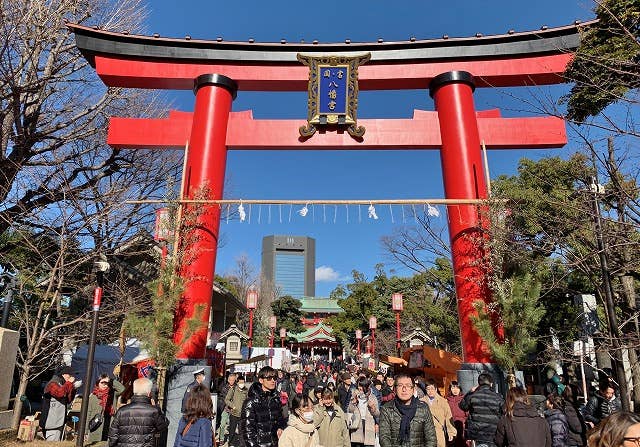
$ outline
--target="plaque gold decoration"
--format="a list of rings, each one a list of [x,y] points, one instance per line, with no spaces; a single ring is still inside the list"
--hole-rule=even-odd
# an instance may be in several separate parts
[[[370,60],[370,53],[357,56],[317,56],[298,54],[297,59],[309,68],[308,99],[308,114],[307,125],[299,128],[300,136],[307,138],[315,134],[319,126],[345,126],[347,131],[352,137],[361,138],[365,132],[365,127],[357,125],[358,89],[358,66]]]

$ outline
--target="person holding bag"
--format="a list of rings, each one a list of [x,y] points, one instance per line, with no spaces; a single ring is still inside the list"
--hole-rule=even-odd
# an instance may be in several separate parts
[[[201,384],[191,389],[185,405],[185,412],[179,423],[177,433],[175,438],[174,447],[213,447],[213,441],[212,420],[214,416],[213,411],[213,406],[208,388]]]
[[[118,398],[125,388],[118,380],[111,380],[108,374],[104,373],[97,378],[91,394],[90,393],[87,415],[87,421],[85,435],[85,440],[89,444],[107,440],[110,425],[112,418],[116,411],[116,404]]]

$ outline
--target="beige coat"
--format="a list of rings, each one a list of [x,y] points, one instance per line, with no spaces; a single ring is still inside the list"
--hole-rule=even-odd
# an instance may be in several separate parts
[[[345,414],[339,404],[334,404],[334,409],[335,413],[333,417],[329,416],[325,406],[320,404],[314,407],[314,422],[318,431],[320,443],[323,447],[351,447],[349,432],[346,421]]]
[[[320,447],[318,432],[316,431],[314,423],[305,423],[298,417],[292,414],[290,415],[287,428],[283,431],[278,441],[278,447]]]
[[[367,405],[367,410],[363,421],[363,419],[358,407],[359,407],[355,396],[358,392],[354,392],[354,399],[349,403],[347,412],[351,413],[355,413],[357,418],[360,422],[358,428],[350,433],[351,443],[362,443],[365,445],[374,445],[376,432],[375,427],[376,424],[374,418],[379,417],[380,411],[376,397],[371,392],[369,395]]]
[[[446,428],[447,437],[452,439],[455,438],[457,432],[452,423],[452,413],[448,401],[443,397],[437,394],[436,395],[434,401],[430,403],[428,395],[421,399],[423,401],[429,406],[433,419],[436,431],[437,441],[437,447],[446,447],[445,430]]]

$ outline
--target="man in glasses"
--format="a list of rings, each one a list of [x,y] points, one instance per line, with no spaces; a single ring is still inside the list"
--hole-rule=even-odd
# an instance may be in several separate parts
[[[276,370],[269,366],[265,366],[258,372],[258,382],[251,385],[246,399],[243,404],[240,419],[240,426],[239,430],[246,447],[276,447],[281,433],[287,425],[282,412],[282,407],[279,397],[279,393],[276,392],[277,376]]]
[[[413,378],[405,374],[399,374],[394,378],[395,398],[384,404],[380,413],[379,431],[380,447],[436,447],[437,443],[436,431],[431,413],[427,405],[414,396],[414,390],[415,384]]]

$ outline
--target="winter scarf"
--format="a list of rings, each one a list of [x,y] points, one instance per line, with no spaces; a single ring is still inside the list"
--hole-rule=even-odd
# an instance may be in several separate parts
[[[113,397],[112,391],[110,387],[104,389],[100,389],[98,384],[93,389],[92,393],[98,398],[100,405],[103,409],[105,414],[109,415],[113,415],[115,412],[112,405]]]
[[[396,409],[400,412],[402,418],[400,423],[399,438],[398,440],[400,444],[404,444],[409,441],[410,437],[410,424],[416,413],[418,398],[412,397],[408,405],[401,401],[397,397],[395,400],[395,405]]]

